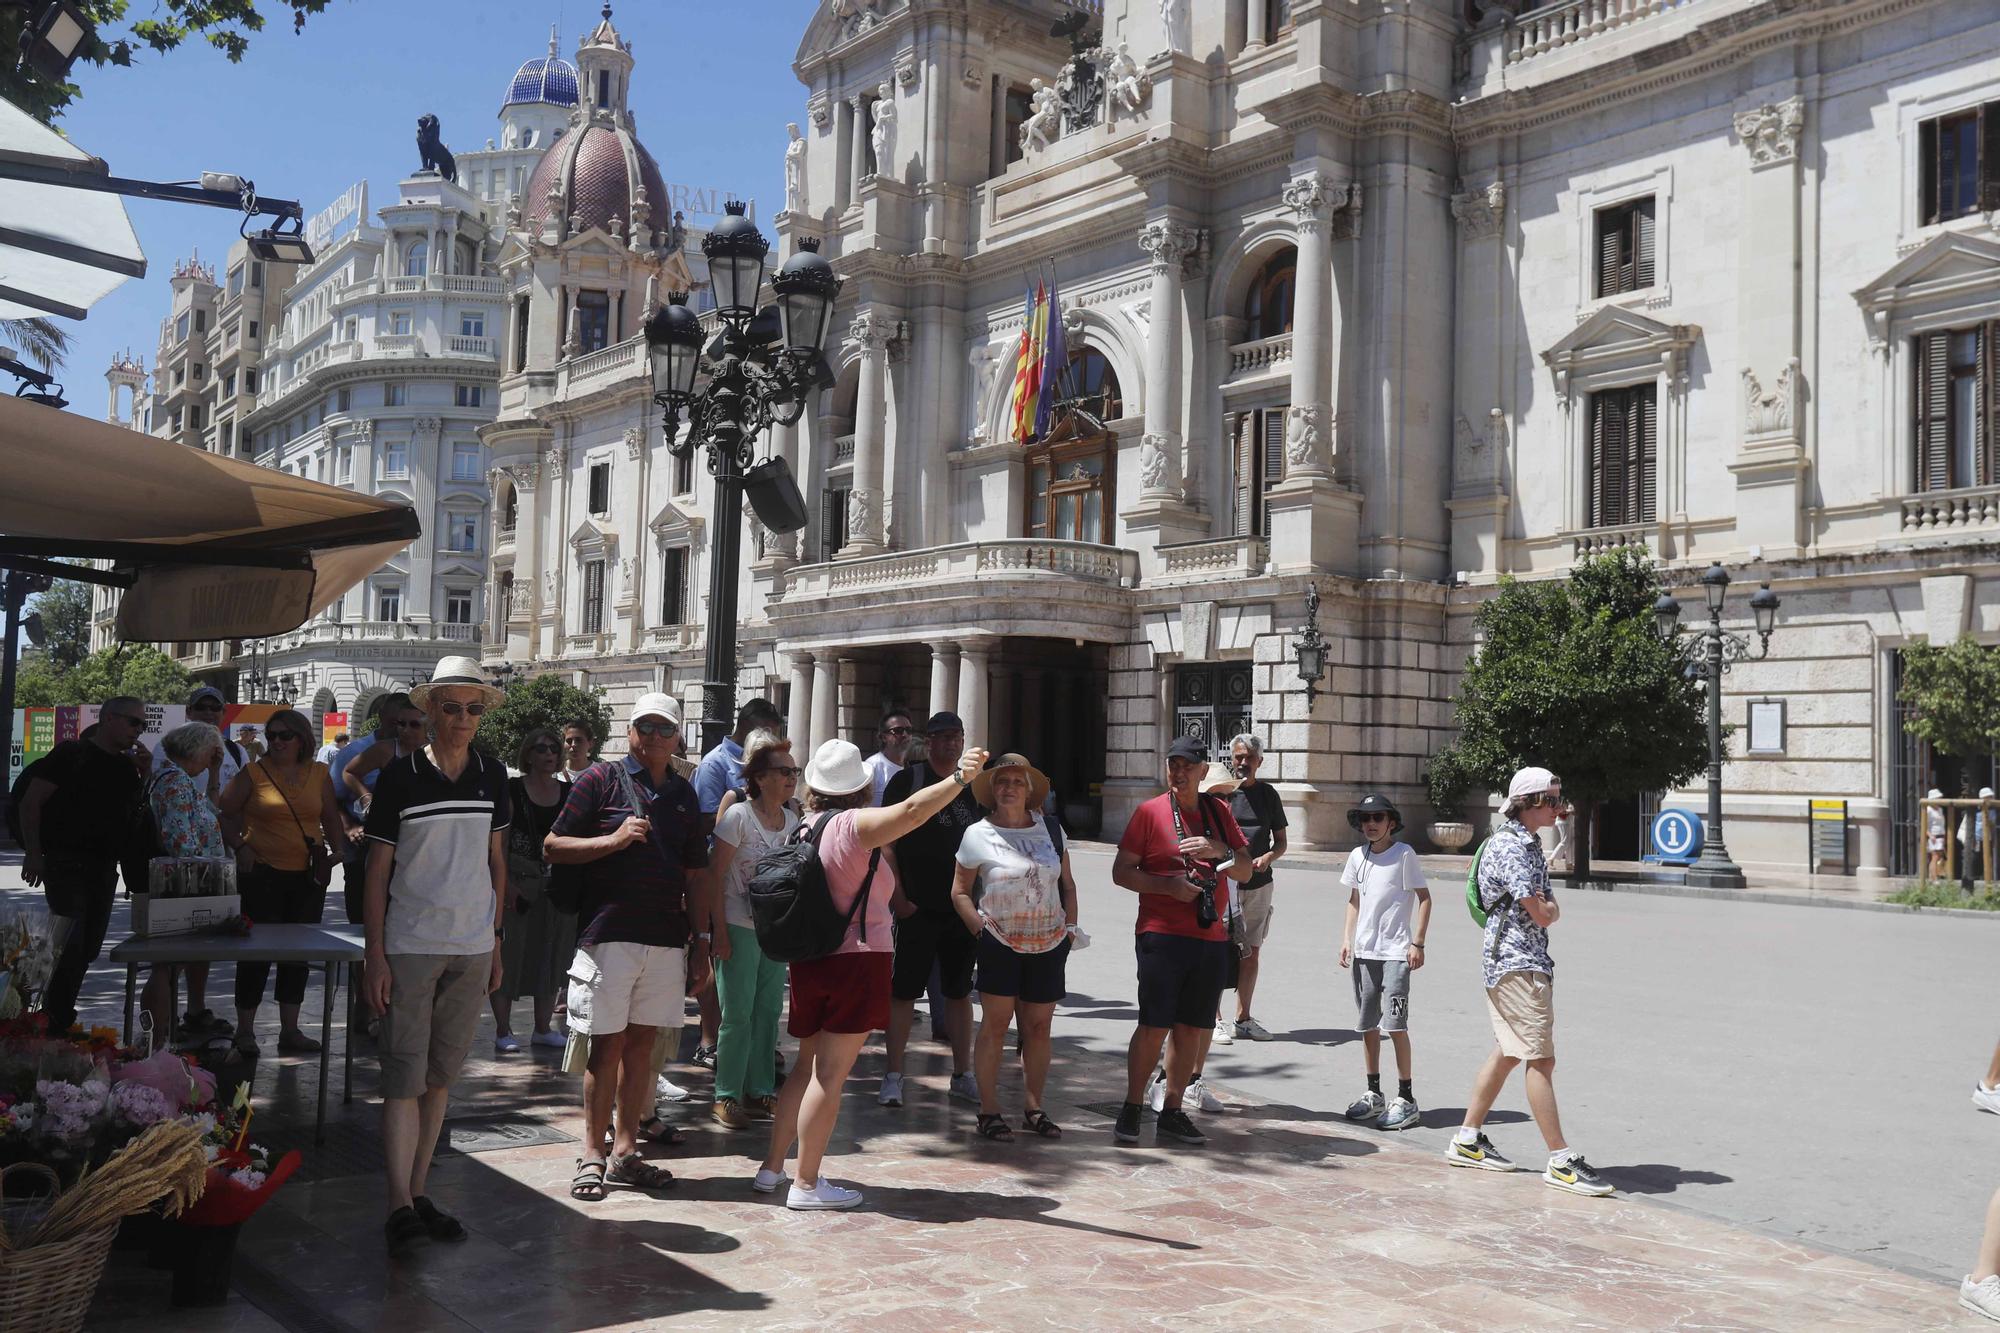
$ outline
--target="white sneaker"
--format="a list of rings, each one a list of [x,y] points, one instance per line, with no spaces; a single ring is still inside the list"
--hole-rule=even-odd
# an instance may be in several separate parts
[[[862,1202],[863,1196],[860,1191],[841,1187],[822,1177],[813,1187],[806,1187],[795,1181],[791,1184],[785,1205],[791,1210],[842,1210],[854,1208]]]
[[[1347,1107],[1345,1114],[1348,1119],[1358,1121],[1373,1121],[1379,1119],[1386,1108],[1386,1103],[1381,1093],[1369,1089]]]
[[[1273,1041],[1273,1034],[1253,1017],[1235,1022],[1235,1033],[1239,1037],[1258,1042]]]
[[[1225,1108],[1224,1103],[1213,1094],[1207,1087],[1203,1078],[1197,1078],[1190,1081],[1184,1092],[1183,1106],[1207,1113],[1222,1113]]]
[[[976,1077],[972,1072],[968,1071],[953,1076],[950,1081],[949,1094],[954,1099],[978,1105],[980,1098]]]
[[[517,1037],[512,1034],[504,1034],[495,1038],[494,1049],[497,1054],[510,1054],[519,1052],[521,1048],[521,1043]]]
[[[1962,1279],[1959,1295],[1959,1304],[1964,1308],[2000,1323],[2000,1276],[1990,1276],[1976,1283],[1968,1276]]]
[[[1981,1081],[1976,1081],[1972,1099],[1973,1103],[1977,1109],[2000,1115],[2000,1087],[1988,1088]]]
[[[1231,1045],[1235,1042],[1236,1030],[1236,1024],[1231,1020],[1224,1018],[1219,1018],[1215,1025],[1212,1038],[1212,1043],[1218,1045]]]
[[[1164,1073],[1157,1070],[1147,1090],[1146,1102],[1155,1113],[1164,1109],[1164,1101],[1167,1087]]]
[[[788,1179],[782,1171],[772,1171],[760,1168],[753,1179],[752,1186],[754,1191],[767,1194],[774,1192],[781,1185],[786,1184]]]
[[[689,1101],[692,1095],[688,1090],[676,1084],[664,1075],[660,1075],[656,1083],[656,1100],[665,1102],[678,1103]]]
[[[885,1107],[901,1107],[903,1103],[903,1074],[891,1072],[883,1076],[878,1096],[878,1104]]]

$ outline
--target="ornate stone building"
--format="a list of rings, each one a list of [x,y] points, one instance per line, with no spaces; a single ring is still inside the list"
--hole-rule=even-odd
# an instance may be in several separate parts
[[[1736,573],[1729,625],[1745,627],[1748,589],[1767,577],[1786,602],[1770,661],[1734,667],[1724,701],[1740,754],[1726,769],[1732,850],[1749,866],[1803,867],[1808,798],[1845,798],[1854,826],[1846,861],[1865,875],[1911,869],[1915,807],[1931,763],[1900,731],[1896,678],[1904,643],[2000,633],[1993,539],[2000,529],[2000,24],[1983,8],[1923,0],[1575,0],[1529,8],[1425,1],[1386,11],[1321,0],[1104,0],[1073,47],[1049,31],[1065,6],[1004,0],[829,0],[809,23],[794,64],[807,98],[774,265],[810,234],[844,276],[837,384],[769,448],[792,459],[816,515],[798,541],[753,539],[744,579],[746,685],[787,701],[796,734],[867,736],[884,703],[958,708],[976,742],[1026,751],[1050,770],[1075,826],[1117,828],[1156,778],[1171,733],[1258,730],[1303,839],[1345,846],[1344,809],[1362,789],[1385,790],[1421,828],[1425,759],[1452,734],[1450,701],[1477,607],[1501,576],[1554,577],[1591,552],[1643,544],[1686,586],[1714,559]],[[506,655],[599,674],[618,690],[691,684],[702,503],[659,482],[669,463],[648,420],[635,345],[617,435],[584,441],[559,412],[519,438],[575,494],[601,450],[620,478],[601,520],[551,509],[538,588],[519,578]],[[1077,415],[1053,443],[1011,444],[1006,416],[1026,284],[1059,284]],[[1319,587],[1332,664],[1310,709],[1292,663],[1308,582]],[[1598,854],[1635,855],[1648,801],[1604,812]],[[537,290],[530,353],[568,328],[562,292]],[[542,351],[512,384],[578,387],[578,368]]]

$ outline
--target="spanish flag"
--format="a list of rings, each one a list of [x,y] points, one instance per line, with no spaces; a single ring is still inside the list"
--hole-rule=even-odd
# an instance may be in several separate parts
[[[1045,351],[1047,309],[1045,289],[1039,286],[1026,297],[1024,325],[1017,352],[1017,365],[1012,389],[1010,438],[1025,445],[1034,438],[1041,391],[1042,361]]]

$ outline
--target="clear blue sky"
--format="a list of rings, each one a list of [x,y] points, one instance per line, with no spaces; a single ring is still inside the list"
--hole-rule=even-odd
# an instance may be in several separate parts
[[[81,67],[81,96],[57,123],[79,146],[105,159],[114,174],[158,180],[191,180],[205,169],[242,174],[268,196],[300,199],[309,217],[357,179],[369,179],[371,208],[394,199],[394,182],[418,168],[414,123],[420,114],[438,114],[448,147],[462,153],[498,136],[497,114],[511,76],[523,60],[545,53],[550,24],[559,23],[565,59],[599,19],[600,3],[581,0],[336,0],[295,36],[285,18],[273,19],[236,66],[206,46],[192,43],[166,56],[143,54],[131,69]],[[817,0],[621,0],[612,21],[634,46],[633,106],[641,136],[669,183],[716,188],[753,198],[765,226],[781,204],[786,121],[803,119],[805,91],[789,67]],[[169,308],[169,281],[175,261],[192,253],[220,262],[235,238],[241,216],[215,209],[132,200],[127,203],[149,265],[148,277],[129,281],[70,328],[74,345],[61,373],[72,408],[96,418],[104,411],[103,371],[113,355],[130,346],[152,369],[159,322]]]

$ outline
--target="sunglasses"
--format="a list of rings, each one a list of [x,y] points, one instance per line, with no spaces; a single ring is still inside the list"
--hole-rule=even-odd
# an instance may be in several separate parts
[[[631,725],[641,735],[647,737],[671,737],[679,733],[678,725],[670,722],[640,721]]]
[[[559,752],[559,747],[549,743],[539,743],[528,747],[528,754],[553,754]]]
[[[1359,816],[1359,822],[1363,824],[1380,823],[1389,823],[1389,816],[1381,813],[1366,813]]]
[[[774,766],[766,767],[762,772],[782,778],[797,778],[801,773],[803,769],[793,766]]]
[[[438,711],[446,716],[456,717],[462,714],[476,718],[482,716],[487,710],[487,705],[480,703],[465,704],[454,701],[439,701],[436,706]]]
[[[913,734],[913,728],[905,726],[906,727],[893,727],[883,729],[883,734],[890,736],[908,736]]]
[[[305,744],[306,738],[290,731],[279,730],[267,732],[268,740],[274,744],[281,741],[296,741]]]
[[[144,717],[125,714],[108,714],[107,717],[134,725],[143,728],[146,724]]]

